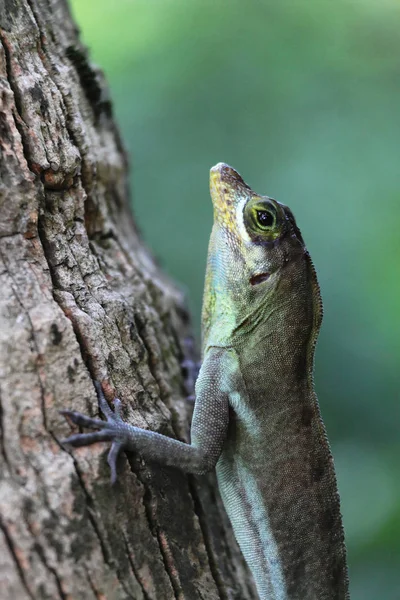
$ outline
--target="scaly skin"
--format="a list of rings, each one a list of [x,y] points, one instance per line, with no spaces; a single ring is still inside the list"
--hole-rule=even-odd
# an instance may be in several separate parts
[[[74,412],[64,411],[75,423],[100,430],[96,433],[72,435],[66,442],[76,446],[102,441],[112,441],[109,462],[115,479],[115,460],[121,448],[139,452],[145,458],[195,473],[203,473],[216,467],[220,492],[239,544],[256,582],[260,600],[349,600],[345,549],[338,494],[332,458],[313,385],[314,350],[322,318],[322,305],[315,270],[291,211],[276,201],[253,192],[234,169],[221,162],[211,170],[211,194],[214,206],[214,223],[210,241],[203,307],[203,361],[196,384],[196,402],[192,425],[190,445],[124,423],[118,413],[112,413],[98,388],[101,407],[108,421],[93,420]]]

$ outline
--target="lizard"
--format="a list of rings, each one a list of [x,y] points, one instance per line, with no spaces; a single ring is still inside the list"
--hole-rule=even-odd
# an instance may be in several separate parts
[[[189,473],[202,474],[215,469],[220,493],[240,548],[253,576],[260,600],[349,600],[346,552],[334,465],[314,386],[313,376],[315,347],[322,320],[322,301],[315,269],[291,210],[272,198],[254,193],[234,168],[219,162],[210,172],[210,188],[214,212],[214,221],[209,245],[202,313],[202,362],[195,386],[195,406],[192,420],[190,444],[130,425],[122,419],[120,401],[114,400],[114,412],[105,399],[100,384],[96,383],[100,407],[107,420],[94,419],[73,411],[61,411],[72,423],[98,431],[72,435],[63,442],[76,447],[107,441],[112,442],[108,458],[113,482],[116,478],[116,460],[121,449],[137,452],[146,460],[181,469]]]

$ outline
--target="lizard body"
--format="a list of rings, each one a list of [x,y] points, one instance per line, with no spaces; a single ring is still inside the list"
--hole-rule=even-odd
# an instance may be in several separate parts
[[[313,384],[314,351],[322,317],[322,306],[316,273],[290,209],[270,198],[253,193],[235,170],[222,162],[211,170],[210,184],[214,210],[214,224],[210,240],[203,307],[203,361],[196,383],[196,400],[189,445],[156,433],[134,427],[122,421],[117,405],[114,414],[100,392],[100,403],[108,421],[92,419],[70,411],[64,411],[75,423],[100,430],[95,433],[73,435],[65,441],[76,446],[102,441],[112,441],[109,461],[115,478],[115,460],[121,448],[137,451],[145,458],[195,473],[216,469],[220,492],[240,547],[255,580],[260,600],[345,600],[349,599],[345,546],[333,463]]]

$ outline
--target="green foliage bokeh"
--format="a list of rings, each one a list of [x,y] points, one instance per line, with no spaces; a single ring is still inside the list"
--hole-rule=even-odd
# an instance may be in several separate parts
[[[105,70],[123,138],[131,156],[134,211],[145,239],[165,269],[187,289],[195,319],[199,319],[207,244],[213,215],[208,192],[208,169],[220,160],[232,164],[255,190],[277,198],[292,208],[318,270],[326,312],[317,352],[316,385],[336,461],[349,554],[352,600],[400,600],[400,314],[400,108],[400,4],[395,0],[251,0],[118,0],[73,0],[73,10],[95,62]]]

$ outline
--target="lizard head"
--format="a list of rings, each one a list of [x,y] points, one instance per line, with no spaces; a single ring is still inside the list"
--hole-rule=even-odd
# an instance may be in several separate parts
[[[210,240],[203,305],[203,344],[229,344],[233,338],[252,327],[259,316],[260,308],[266,307],[265,314],[276,304],[276,290],[284,285],[289,265],[304,258],[306,251],[303,240],[292,213],[289,208],[269,197],[256,194],[233,168],[223,163],[219,163],[210,171],[210,189],[214,212],[214,224]]]

